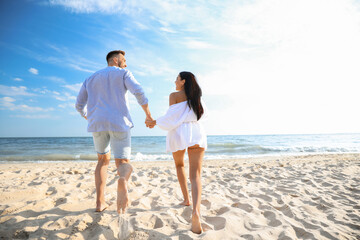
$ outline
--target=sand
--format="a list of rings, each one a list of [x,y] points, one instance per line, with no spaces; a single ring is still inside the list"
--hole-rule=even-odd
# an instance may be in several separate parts
[[[190,231],[191,208],[178,205],[182,198],[173,162],[133,162],[134,172],[129,183],[130,206],[126,214],[120,218],[116,212],[116,171],[113,160],[110,167],[106,190],[106,199],[111,205],[102,213],[95,213],[95,193],[94,178],[95,162],[75,162],[0,164],[0,239],[117,239],[121,236],[126,239],[287,239],[360,239],[360,154],[329,154],[319,155],[268,157],[231,160],[206,160],[203,165],[202,183],[203,187],[201,210],[203,227],[207,230],[198,236]]]

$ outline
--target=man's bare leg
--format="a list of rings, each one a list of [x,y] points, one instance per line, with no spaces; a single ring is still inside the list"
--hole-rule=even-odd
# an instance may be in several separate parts
[[[96,195],[97,193],[96,200],[96,212],[100,212],[106,209],[108,206],[105,201],[104,195],[105,185],[106,187],[107,171],[111,156],[110,150],[108,153],[104,154],[98,154],[98,162],[95,171],[95,175]]]
[[[118,180],[117,201],[117,211],[119,214],[124,213],[128,205],[129,200],[128,197],[128,193],[127,184],[133,169],[130,163],[129,164],[129,159],[115,159],[116,166],[118,170],[119,180]]]

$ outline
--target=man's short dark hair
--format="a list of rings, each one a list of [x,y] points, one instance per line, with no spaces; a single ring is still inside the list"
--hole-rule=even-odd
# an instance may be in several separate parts
[[[121,55],[125,56],[125,51],[119,50],[115,50],[111,51],[107,54],[106,59],[109,64],[109,61],[114,57],[120,54],[123,54]]]

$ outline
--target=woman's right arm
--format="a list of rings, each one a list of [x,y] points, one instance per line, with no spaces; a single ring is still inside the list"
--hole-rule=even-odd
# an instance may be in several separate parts
[[[176,92],[174,92],[170,94],[169,97],[169,106],[174,105],[172,104],[176,104]],[[146,122],[146,126],[147,125],[151,128],[153,128],[156,124],[157,126],[156,120],[150,121],[152,120],[146,120],[145,124]]]

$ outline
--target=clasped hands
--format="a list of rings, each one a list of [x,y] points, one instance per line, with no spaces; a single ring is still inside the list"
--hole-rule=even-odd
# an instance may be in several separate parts
[[[151,116],[147,116],[149,117],[146,117],[145,121],[146,127],[149,127],[150,129],[155,127],[156,123],[156,119],[155,121]]]

